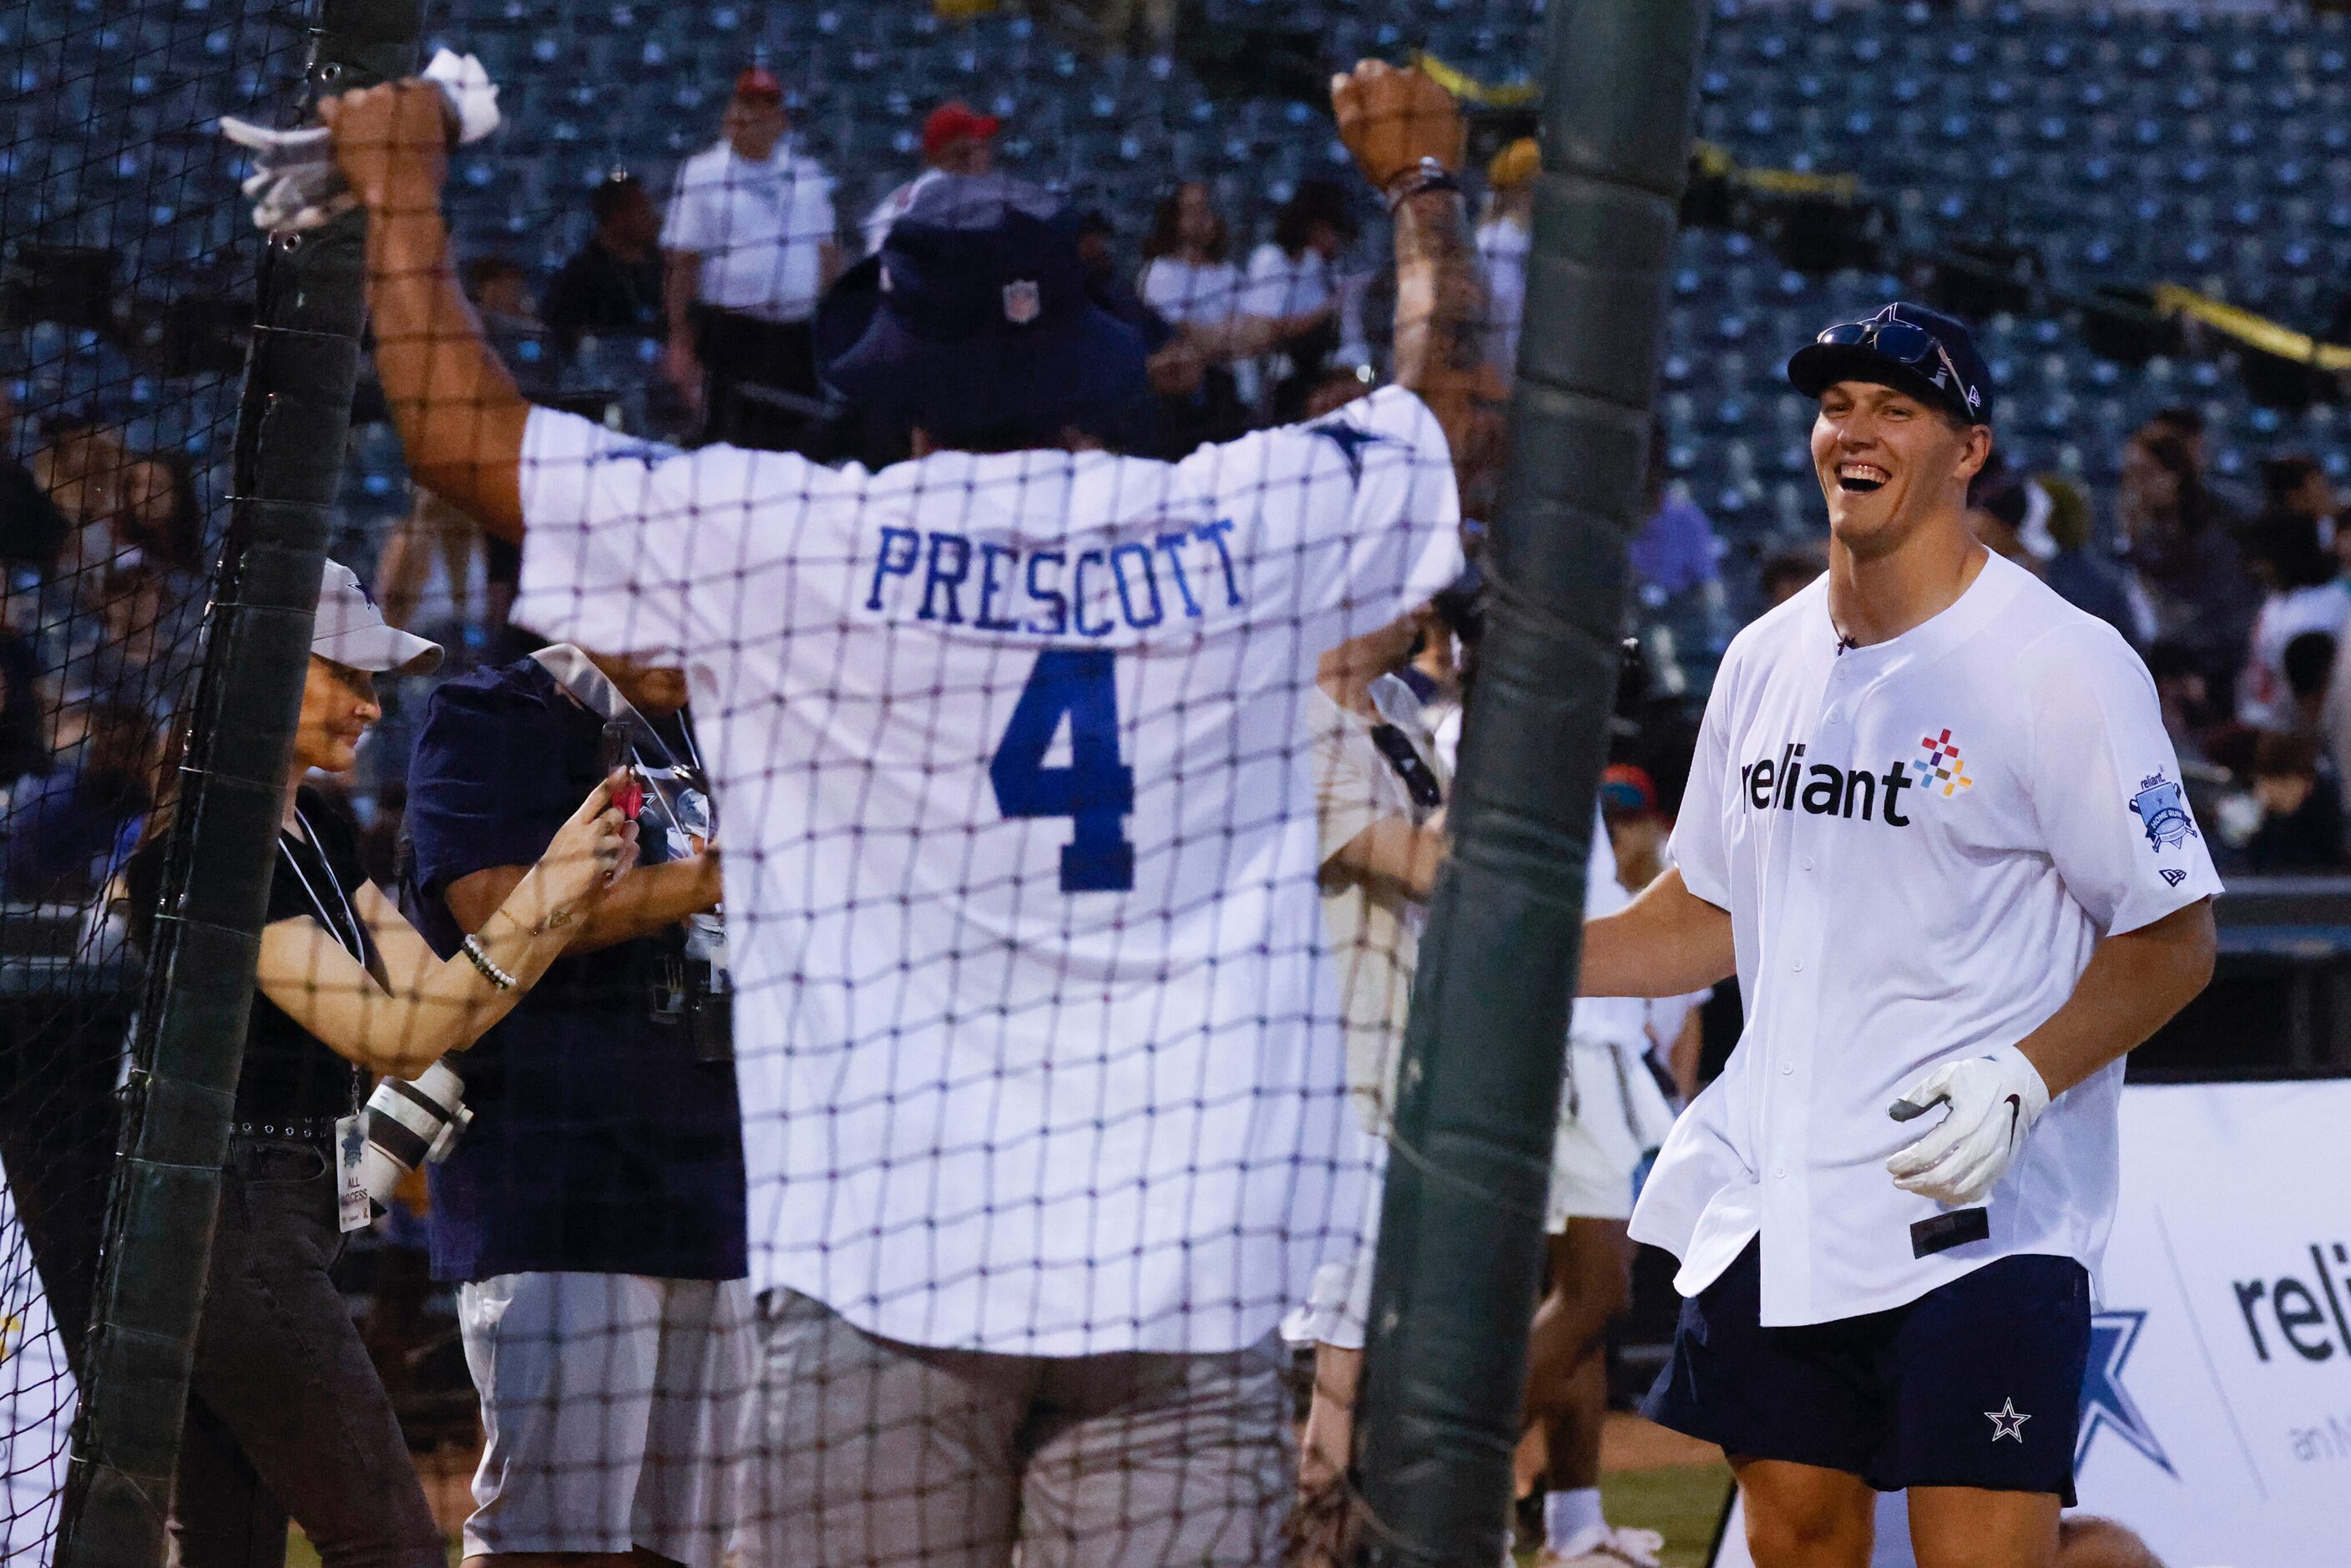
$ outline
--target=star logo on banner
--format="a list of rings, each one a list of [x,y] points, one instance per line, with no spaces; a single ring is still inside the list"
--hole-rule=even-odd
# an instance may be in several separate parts
[[[2032,1418],[2030,1415],[2016,1411],[2011,1397],[2004,1399],[2001,1411],[1982,1413],[1993,1423],[1994,1429],[1991,1440],[1996,1442],[2004,1438],[2012,1438],[2022,1445],[2022,1424]]]
[[[2080,1467],[2095,1437],[2102,1428],[2112,1431],[2175,1480],[2179,1474],[2122,1382],[2122,1369],[2147,1315],[2142,1310],[2104,1312],[2094,1314],[2074,1463]]]

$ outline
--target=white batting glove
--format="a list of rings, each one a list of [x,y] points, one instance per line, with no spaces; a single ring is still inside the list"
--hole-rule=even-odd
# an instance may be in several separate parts
[[[1949,1107],[1945,1117],[1920,1139],[1890,1156],[1886,1165],[1897,1187],[1954,1207],[1978,1203],[2009,1170],[2032,1127],[2049,1104],[2048,1088],[2036,1069],[2014,1046],[2007,1046],[1991,1054],[1939,1066],[1911,1085],[1888,1109],[1896,1122],[1912,1121],[1940,1102]]]
[[[293,232],[316,227],[356,204],[333,161],[329,131],[319,125],[282,131],[224,116],[219,124],[224,136],[250,153],[254,172],[242,183],[243,193],[255,202],[255,225],[269,232]],[[477,58],[442,48],[420,75],[438,86],[447,99],[453,141],[470,144],[489,135],[498,127],[497,89]]]

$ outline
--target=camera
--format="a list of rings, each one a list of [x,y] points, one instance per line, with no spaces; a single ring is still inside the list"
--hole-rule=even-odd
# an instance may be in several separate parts
[[[385,1211],[399,1178],[427,1162],[437,1163],[449,1155],[473,1115],[462,1102],[464,1082],[444,1059],[435,1062],[413,1082],[386,1077],[377,1086],[366,1105],[366,1145],[360,1163],[360,1179],[378,1216]]]

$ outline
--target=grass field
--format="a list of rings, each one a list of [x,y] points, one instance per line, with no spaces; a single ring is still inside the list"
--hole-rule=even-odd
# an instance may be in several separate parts
[[[1603,1490],[1604,1511],[1613,1524],[1656,1529],[1667,1537],[1662,1558],[1667,1568],[1703,1568],[1731,1485],[1729,1468],[1718,1461],[1706,1465],[1671,1465],[1618,1471],[1604,1476]]]
[[[1626,1416],[1613,1416],[1604,1441],[1604,1505],[1612,1523],[1658,1530],[1667,1538],[1662,1558],[1667,1568],[1703,1568],[1731,1482],[1730,1472],[1715,1451]],[[444,1525],[453,1531],[448,1561],[455,1565],[461,1556],[453,1532],[467,1507],[463,1479],[469,1457],[451,1455],[425,1462],[429,1493]],[[288,1568],[318,1568],[318,1554],[298,1528],[289,1538]]]

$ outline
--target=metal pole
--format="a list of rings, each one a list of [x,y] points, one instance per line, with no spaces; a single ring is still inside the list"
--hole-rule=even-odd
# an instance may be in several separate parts
[[[1541,1283],[1546,1200],[1569,1016],[1580,950],[1586,857],[1617,665],[1629,538],[1636,528],[1672,247],[1686,168],[1703,16],[1700,0],[1572,0],[1551,6],[1544,91],[1543,142],[1503,502],[1490,539],[1489,624],[1452,816],[1455,852],[1434,900],[1405,1045],[1355,1435],[1365,1554],[1375,1564],[1493,1566],[1502,1553],[1521,1411],[1528,1329]]]
[[[56,1563],[62,1568],[144,1568],[165,1562],[165,1529],[228,1137],[324,549],[339,486],[359,365],[363,302],[363,217],[355,212],[301,237],[270,241],[260,272],[256,324],[237,426],[230,528],[213,601],[125,1105],[123,1149],[116,1166]],[[307,66],[307,98],[401,77],[413,71],[422,25],[422,0],[322,0]]]

